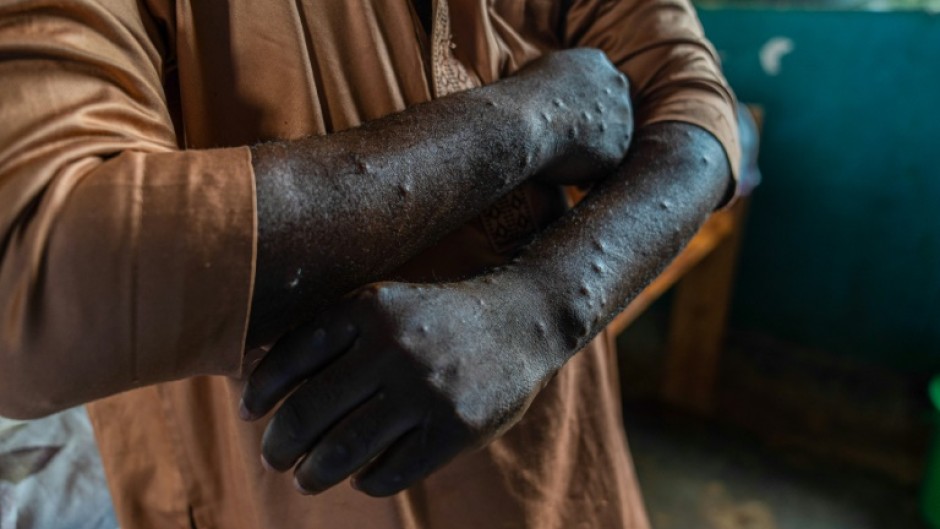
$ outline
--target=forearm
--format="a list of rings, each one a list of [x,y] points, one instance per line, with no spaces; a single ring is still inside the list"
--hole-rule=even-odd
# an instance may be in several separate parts
[[[462,451],[488,443],[517,422],[550,376],[592,336],[670,260],[719,201],[730,180],[722,148],[710,134],[687,124],[662,124],[646,128],[625,164],[578,206],[532,244],[512,264],[475,279],[447,284],[381,283],[364,287],[309,326],[303,327],[275,346],[254,371],[245,389],[241,416],[247,419],[261,418],[281,403],[263,438],[263,457],[274,468],[283,472],[296,465],[297,486],[311,492],[323,491],[355,473],[359,490],[378,496],[394,494],[446,463]],[[382,395],[364,404],[361,398],[336,398],[345,395]],[[333,388],[335,380],[344,380],[343,388]],[[344,457],[334,457],[340,446]]]
[[[593,189],[589,196],[527,248],[507,271],[542,292],[550,328],[557,329],[558,354],[553,360],[558,367],[593,337],[643,289],[652,281],[689,240],[727,192],[731,178],[727,160],[721,145],[710,134],[695,126],[678,123],[662,123],[640,130],[629,155],[617,172]]]
[[[615,167],[626,150],[632,127],[626,81],[599,52],[576,50],[546,58],[512,78],[482,88],[439,99],[338,134],[257,146],[253,149],[258,201],[258,250],[256,279],[248,345],[261,345],[317,313],[326,304],[354,287],[379,279],[475,215],[528,177],[575,162],[587,163],[589,170],[603,173]]]
[[[252,338],[264,340],[283,331],[283,325],[308,318],[330,300],[363,283],[377,279],[465,221],[527,177],[536,163],[525,158],[539,140],[535,124],[508,114],[508,102],[499,86],[426,104],[346,132],[296,141],[259,145],[252,150],[256,175],[259,217],[257,275],[252,313]]]

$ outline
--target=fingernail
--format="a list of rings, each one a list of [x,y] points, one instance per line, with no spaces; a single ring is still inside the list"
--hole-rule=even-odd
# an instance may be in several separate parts
[[[265,471],[272,472],[276,472],[276,469],[275,469],[270,465],[266,459],[263,454],[260,457],[262,467],[263,467]]]
[[[239,404],[239,417],[244,421],[250,421],[254,418],[252,413],[248,409],[243,400],[241,400]]]
[[[294,482],[293,481],[295,489],[301,494],[304,495],[312,495],[312,492],[309,491],[304,488],[303,487],[299,482],[295,475]]]

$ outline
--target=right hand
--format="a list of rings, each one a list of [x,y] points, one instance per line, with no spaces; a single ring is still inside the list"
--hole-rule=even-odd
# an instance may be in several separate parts
[[[283,472],[294,468],[297,488],[306,493],[319,493],[356,474],[356,487],[372,496],[388,496],[405,489],[465,451],[483,446],[518,422],[533,400],[569,354],[566,338],[551,323],[546,297],[525,274],[501,273],[449,284],[378,283],[362,287],[326,311],[319,319],[284,336],[255,368],[244,391],[242,418],[250,420],[262,417],[277,407],[262,440],[263,459],[270,467]]]
[[[628,78],[614,67],[601,50],[582,48],[548,53],[527,66],[517,74],[520,81],[533,81],[537,88],[533,97],[526,102],[523,107],[528,119],[540,120],[542,126],[549,131],[553,143],[550,148],[554,154],[536,178],[545,183],[572,185],[587,184],[607,176],[620,164],[630,145],[634,128]]]

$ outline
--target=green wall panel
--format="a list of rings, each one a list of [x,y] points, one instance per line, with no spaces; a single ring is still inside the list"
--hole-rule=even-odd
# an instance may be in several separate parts
[[[923,12],[821,11],[724,8],[700,8],[703,25],[722,57],[727,75],[742,101],[762,104],[767,112],[760,160],[765,182],[756,192],[744,245],[731,326],[770,334],[788,342],[841,355],[849,355],[904,371],[940,370],[940,90],[940,17]]]

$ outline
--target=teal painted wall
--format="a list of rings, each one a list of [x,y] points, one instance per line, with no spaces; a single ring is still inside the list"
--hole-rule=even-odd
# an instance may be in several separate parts
[[[764,105],[766,118],[760,162],[765,181],[755,193],[744,244],[731,327],[767,333],[787,342],[862,359],[905,372],[940,371],[940,21],[940,16],[919,12],[827,12],[769,9],[699,8],[704,27],[723,58],[726,73],[742,101]],[[791,41],[793,50],[781,56],[777,75],[761,66],[760,50],[778,36]]]

